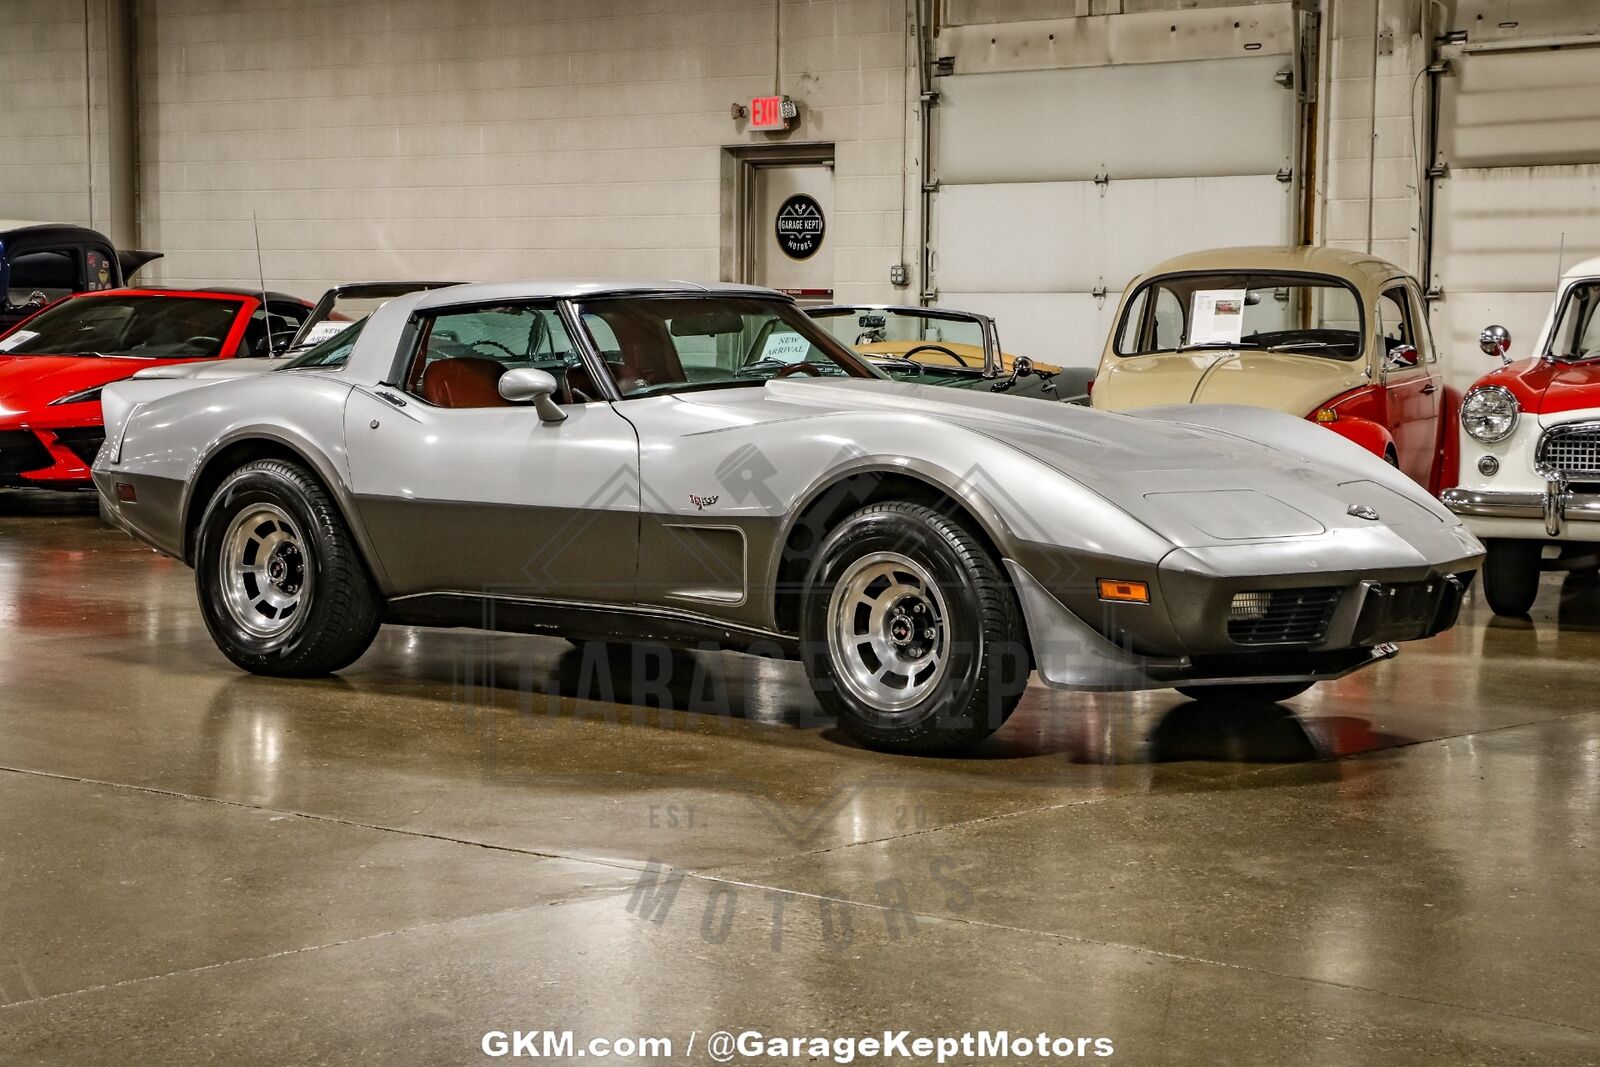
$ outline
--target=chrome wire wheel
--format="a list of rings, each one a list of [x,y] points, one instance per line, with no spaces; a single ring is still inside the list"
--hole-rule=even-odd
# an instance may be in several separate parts
[[[945,673],[951,653],[947,603],[926,567],[900,553],[876,551],[851,562],[834,585],[828,608],[828,644],[839,682],[857,699],[879,712],[894,713],[914,707],[932,693]]]
[[[228,614],[243,629],[257,638],[272,638],[289,629],[311,594],[311,572],[305,556],[305,539],[288,513],[274,503],[251,503],[231,520],[223,536],[219,558],[219,585]]]

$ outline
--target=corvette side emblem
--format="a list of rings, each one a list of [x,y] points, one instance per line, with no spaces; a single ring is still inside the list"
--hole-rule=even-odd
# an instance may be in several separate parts
[[[715,496],[703,497],[691,494],[689,497],[690,502],[699,510],[703,511],[717,502],[720,496]]]
[[[1361,504],[1353,504],[1347,509],[1347,513],[1351,516],[1368,520],[1375,521],[1379,520],[1380,516],[1376,510],[1369,506]]]

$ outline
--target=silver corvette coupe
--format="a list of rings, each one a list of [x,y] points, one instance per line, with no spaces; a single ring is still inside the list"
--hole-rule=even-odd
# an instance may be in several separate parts
[[[383,622],[560,634],[577,640],[666,642],[799,657],[823,706],[865,745],[927,753],[973,745],[1005,721],[1034,671],[1050,686],[1093,692],[1173,687],[1190,696],[1273,702],[1396,653],[1395,644],[1451,627],[1483,549],[1449,512],[1384,462],[1307,421],[1260,410],[1193,406],[1129,415],[891,381],[816,325],[789,299],[767,290],[677,282],[472,284],[405,295],[276,370],[233,379],[128,380],[104,391],[107,440],[93,468],[107,518],[195,570],[203,619],[221,650],[246,671],[305,676],[338,670],[362,655]]]

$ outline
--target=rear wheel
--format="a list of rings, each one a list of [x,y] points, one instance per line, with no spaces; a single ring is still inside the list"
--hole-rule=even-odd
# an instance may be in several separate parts
[[[1193,700],[1218,704],[1255,705],[1270,705],[1291,699],[1309,690],[1315,683],[1284,682],[1280,683],[1245,684],[1207,686],[1178,686],[1177,692]]]
[[[227,477],[208,503],[199,528],[195,560],[197,590],[204,621],[218,648],[239,667],[257,674],[288,676],[326,674],[349,665],[368,649],[380,625],[380,601],[342,517],[324,487],[302,467],[282,460],[262,460],[245,465]]]
[[[801,608],[802,653],[812,685],[825,709],[837,717],[843,731],[868,747],[903,753],[936,753],[967,749],[997,730],[1017,706],[1031,670],[1020,607],[1001,566],[967,529],[934,509],[919,504],[892,502],[868,506],[847,517],[824,541],[808,575]]]
[[[1484,591],[1487,602],[1497,616],[1526,616],[1536,600],[1540,575],[1543,544],[1535,540],[1509,539],[1487,539],[1484,568]]]

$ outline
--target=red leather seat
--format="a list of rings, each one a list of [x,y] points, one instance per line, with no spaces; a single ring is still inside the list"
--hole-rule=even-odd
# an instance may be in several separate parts
[[[505,369],[501,363],[487,358],[457,357],[438,360],[427,366],[420,381],[419,394],[427,403],[446,408],[478,408],[512,405],[498,392],[498,381]]]

